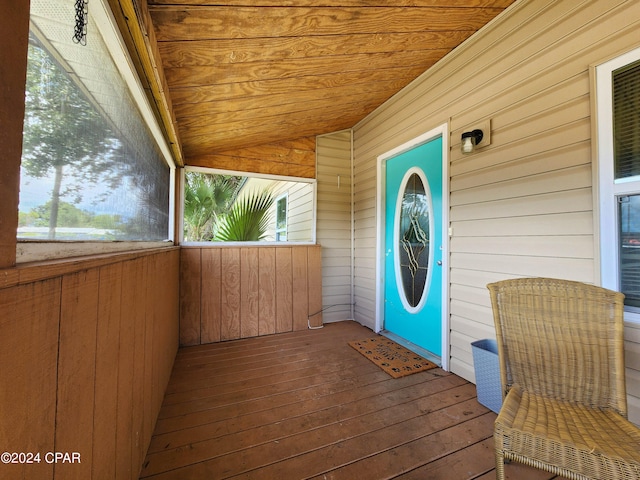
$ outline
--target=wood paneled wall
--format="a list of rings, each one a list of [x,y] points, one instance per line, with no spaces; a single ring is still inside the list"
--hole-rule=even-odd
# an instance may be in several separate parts
[[[322,326],[322,284],[321,247],[317,245],[304,245],[298,246],[285,245],[281,246],[225,246],[181,247],[180,287],[180,345],[184,346],[204,344],[234,339],[259,336],[305,329],[310,326]]]
[[[0,203],[0,268],[15,266],[16,250],[16,231],[18,224],[18,206],[20,182],[20,166],[22,150],[22,134],[25,105],[24,98],[24,91],[26,75],[29,26],[29,2],[3,2],[0,6],[0,37],[3,47],[0,51],[0,76],[2,83],[0,90],[0,156],[1,171],[0,176],[0,190],[3,199]]]
[[[0,288],[0,441],[1,451],[41,453],[40,464],[0,464],[0,478],[74,479],[137,479],[150,441],[178,346],[178,289],[179,249],[170,248],[152,252],[94,257],[86,262],[72,261],[0,271],[14,280]],[[80,463],[47,463],[46,452],[78,452]]]

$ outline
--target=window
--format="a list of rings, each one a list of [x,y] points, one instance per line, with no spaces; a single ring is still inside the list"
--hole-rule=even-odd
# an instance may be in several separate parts
[[[423,171],[413,167],[407,174],[401,185],[402,195],[398,197],[398,201],[396,225],[395,240],[396,244],[396,269],[397,285],[403,287],[398,293],[408,311],[415,312],[421,309],[421,302],[430,279],[429,268],[431,225],[430,217],[432,201],[426,178]]]
[[[315,232],[315,181],[307,179],[289,178],[270,176],[246,176],[237,172],[226,172],[192,167],[186,169],[184,182],[183,237],[184,242],[288,242],[313,243]]]
[[[625,293],[626,320],[640,321],[640,88],[640,48],[610,61],[595,67],[596,90],[597,98],[596,105],[599,194],[601,276],[603,286]]]
[[[625,304],[634,307],[640,307],[640,194],[626,195],[618,197],[619,253],[619,263],[620,267],[619,278],[620,283],[619,288],[625,295]]]
[[[146,98],[134,74],[106,6],[100,1],[89,1],[85,41],[77,43],[73,40],[76,17],[74,3],[67,0],[31,0],[31,16],[25,106],[19,213],[18,240],[165,241],[170,238],[170,198],[172,162],[167,148],[146,102]]]
[[[287,229],[288,201],[288,197],[286,193],[276,200],[276,205],[275,238],[276,241],[287,241]]]

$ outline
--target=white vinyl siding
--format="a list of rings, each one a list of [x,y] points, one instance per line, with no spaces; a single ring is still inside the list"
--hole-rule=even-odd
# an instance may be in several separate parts
[[[474,382],[470,342],[495,335],[486,283],[502,279],[523,276],[552,276],[599,284],[593,201],[591,91],[589,66],[639,45],[640,1],[548,1],[519,1],[354,128],[355,319],[368,326],[375,325],[376,157],[449,120],[450,131],[450,275],[451,371]],[[461,132],[489,119],[491,123],[491,145],[463,157],[459,150]],[[640,356],[628,354],[631,418],[640,421],[639,394]],[[630,353],[638,351],[636,326],[626,329],[636,334],[628,339]]]
[[[328,322],[352,319],[352,288],[351,284],[352,266],[352,247],[351,234],[352,230],[351,207],[351,131],[343,131],[319,137],[317,141],[317,177],[318,199],[317,224],[317,241],[322,247],[323,284],[323,320]]]
[[[313,230],[313,219],[314,185],[311,183],[293,182],[285,186],[275,194],[279,195],[284,191],[288,192],[288,206],[287,241],[291,242],[310,241],[310,234]]]
[[[628,400],[629,418],[636,423],[640,423],[640,324],[636,323],[627,323],[625,327],[625,359],[627,367],[626,379],[627,385]]]
[[[240,197],[254,191],[265,189],[270,189],[275,200],[283,194],[288,194],[288,202],[287,242],[310,242],[313,237],[314,184],[310,182],[277,180],[255,177],[249,177],[241,192]],[[275,241],[275,202],[271,214],[271,221],[264,241]]]

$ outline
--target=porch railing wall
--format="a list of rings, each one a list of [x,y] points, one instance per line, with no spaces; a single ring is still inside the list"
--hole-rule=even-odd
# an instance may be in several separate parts
[[[0,466],[3,478],[74,479],[137,479],[151,438],[178,347],[178,291],[179,249],[172,247],[149,252],[96,256],[86,260],[71,260],[0,270],[0,386],[0,445],[9,455]]]
[[[291,245],[271,246],[227,246],[181,247],[180,287],[180,346],[205,344],[228,340],[301,330],[322,325],[322,284],[321,247],[317,245]]]

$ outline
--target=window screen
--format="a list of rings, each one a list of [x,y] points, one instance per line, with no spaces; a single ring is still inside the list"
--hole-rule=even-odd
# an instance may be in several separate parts
[[[613,119],[615,166],[615,178],[617,179],[640,175],[640,61],[613,72]]]
[[[623,196],[618,198],[619,209],[618,210],[618,219],[620,228],[619,235],[620,240],[619,245],[620,271],[620,289],[625,295],[625,304],[631,306],[640,307],[640,195],[631,195],[629,196]]]
[[[640,175],[640,62],[636,62],[613,72],[613,116],[615,179],[621,179]],[[619,273],[620,290],[625,294],[625,304],[629,306],[640,307],[640,194],[617,196],[618,201]]]
[[[166,240],[169,235],[169,192],[170,168],[142,117],[126,84],[114,62],[92,14],[92,8],[97,2],[89,2],[86,45],[73,41],[76,18],[74,3],[67,0],[31,0],[31,20],[26,87],[18,239],[74,240]]]

